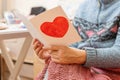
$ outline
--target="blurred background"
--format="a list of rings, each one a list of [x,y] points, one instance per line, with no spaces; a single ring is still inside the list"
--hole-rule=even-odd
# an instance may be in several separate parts
[[[19,10],[21,12],[25,15],[29,15],[30,12],[32,7],[37,7],[41,6],[46,8],[47,10],[59,5],[60,5],[64,8],[65,12],[69,15],[67,16],[71,16],[70,17],[74,15],[75,11],[77,8],[80,2],[84,1],[82,0],[73,0],[75,1],[71,0],[26,0],[28,1],[24,0],[0,0],[0,17],[2,18],[5,11],[9,11],[15,9]]]

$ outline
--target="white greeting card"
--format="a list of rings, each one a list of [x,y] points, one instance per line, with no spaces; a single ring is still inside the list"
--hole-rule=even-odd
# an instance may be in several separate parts
[[[45,46],[54,45],[54,44],[57,45],[70,45],[72,43],[80,41],[81,39],[77,32],[73,26],[70,21],[67,17],[65,13],[61,7],[59,6],[57,7],[56,7],[47,11],[44,12],[36,16],[29,21],[29,20],[19,13],[17,13],[17,15],[23,22],[26,26],[30,33],[33,37],[39,39]]]

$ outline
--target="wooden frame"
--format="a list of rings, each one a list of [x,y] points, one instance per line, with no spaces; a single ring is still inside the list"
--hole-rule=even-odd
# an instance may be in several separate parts
[[[27,30],[28,29],[20,29],[16,30],[15,28],[15,30],[9,29],[11,30],[8,29],[6,30],[0,31],[0,46],[2,54],[1,54],[5,61],[7,65],[10,72],[10,75],[9,80],[21,80],[19,76],[19,73],[25,58],[27,54],[29,48],[32,41],[32,37],[31,36]],[[9,39],[14,39],[15,38],[25,38],[25,40],[23,44],[23,46],[20,52],[17,60],[15,64],[16,65],[14,65],[10,56],[7,50],[7,47],[5,45],[4,40]]]

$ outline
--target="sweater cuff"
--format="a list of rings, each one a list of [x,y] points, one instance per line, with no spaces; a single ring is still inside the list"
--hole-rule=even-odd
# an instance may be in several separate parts
[[[95,64],[97,56],[97,53],[95,48],[87,47],[82,48],[86,51],[86,56],[87,54],[86,58],[87,56],[85,64],[84,65],[84,66],[89,67],[93,66]]]

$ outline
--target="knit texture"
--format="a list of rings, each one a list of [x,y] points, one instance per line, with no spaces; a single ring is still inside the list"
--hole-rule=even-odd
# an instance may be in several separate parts
[[[44,69],[43,69],[42,73],[39,73],[37,77],[36,76],[35,80],[44,80],[45,74],[47,70],[48,72],[47,80],[120,80],[120,76],[119,78],[115,77],[114,77],[115,79],[109,77],[103,74],[96,74],[98,73],[94,72],[99,70],[99,72],[103,73],[103,71],[96,68],[94,68],[94,70],[91,68],[86,68],[76,64],[70,65],[65,65],[57,64],[51,61],[49,64],[48,63]]]

